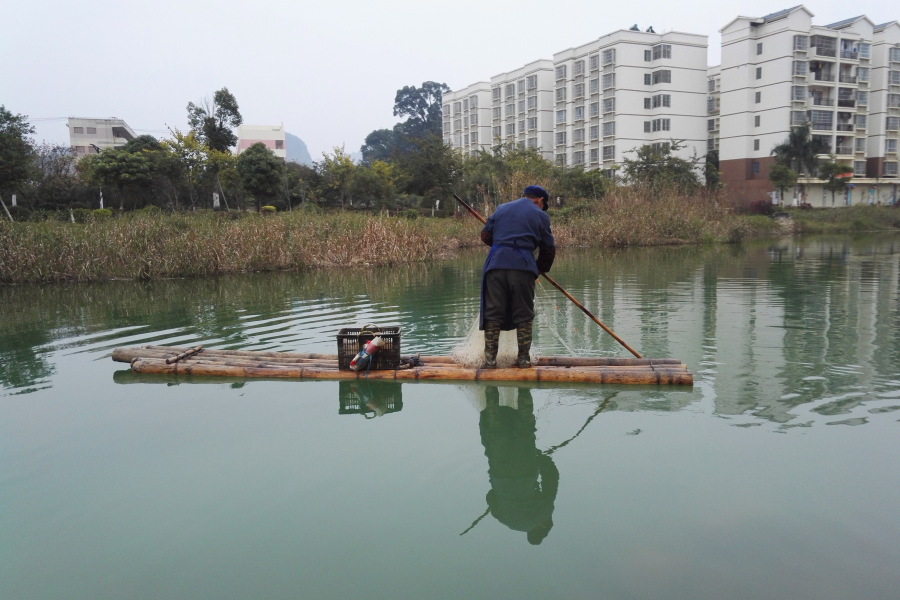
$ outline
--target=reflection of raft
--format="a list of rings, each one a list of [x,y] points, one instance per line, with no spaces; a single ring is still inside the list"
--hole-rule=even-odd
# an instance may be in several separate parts
[[[337,354],[262,352],[206,349],[173,361],[176,356],[189,352],[190,348],[155,346],[145,346],[140,348],[117,348],[112,353],[113,360],[130,363],[133,372],[151,374],[182,374],[204,376],[259,378],[328,379],[334,380],[353,379],[424,380],[530,381],[567,383],[660,384],[693,385],[693,376],[679,360],[672,359],[541,357],[532,369],[469,369],[458,366],[448,357],[420,357],[425,366],[404,369],[363,372],[338,370]]]

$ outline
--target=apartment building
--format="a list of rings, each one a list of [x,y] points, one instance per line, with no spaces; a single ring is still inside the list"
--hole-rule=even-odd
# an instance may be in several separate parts
[[[719,151],[720,127],[720,111],[721,69],[720,65],[712,66],[707,69],[707,151]]]
[[[67,125],[69,130],[70,144],[78,157],[90,154],[96,154],[106,149],[123,147],[126,143],[137,136],[124,120],[116,118],[68,118]]]
[[[493,143],[514,144],[522,148],[535,148],[547,159],[553,159],[553,111],[554,107],[553,88],[554,73],[552,60],[542,59],[528,64],[518,69],[491,77],[491,132]]]
[[[614,167],[621,164],[633,151],[642,146],[668,143],[679,139],[684,147],[677,153],[685,158],[705,155],[707,150],[706,88],[707,72],[707,36],[677,32],[659,33],[632,30],[615,31],[589,43],[556,53],[553,58],[554,76],[553,98],[554,140],[554,156],[557,164],[605,169],[612,176]]]
[[[900,25],[897,20],[873,26],[871,69],[868,142],[867,151],[867,177],[872,178],[898,178],[898,135],[900,135]],[[899,199],[896,183],[891,191],[895,202]]]
[[[444,142],[448,145],[467,155],[473,155],[479,150],[488,149],[492,146],[491,133],[491,87],[489,82],[478,82],[465,88],[444,94],[442,110],[443,121],[442,126]]]
[[[768,173],[775,160],[771,153],[773,147],[787,139],[792,127],[809,122],[816,137],[826,142],[828,153],[847,166],[847,172],[853,174],[852,188],[841,203],[892,202],[896,197],[896,161],[868,155],[880,144],[884,148],[892,133],[886,130],[882,138],[872,134],[880,131],[875,121],[883,121],[886,127],[898,124],[890,120],[890,40],[896,30],[889,24],[877,27],[868,17],[861,16],[824,26],[812,25],[813,13],[801,5],[759,18],[738,17],[722,28],[722,52],[719,119],[720,168],[722,179],[733,197],[750,201],[762,199],[775,190],[768,180]],[[815,205],[830,205],[830,198],[817,178],[800,180],[798,199]],[[884,86],[873,86],[873,44],[877,34],[883,41],[881,59]]]
[[[286,153],[285,132],[283,123],[277,126],[273,125],[240,125],[238,128],[238,142],[236,152],[238,154],[257,143],[262,143],[268,148],[278,157],[286,160]]]

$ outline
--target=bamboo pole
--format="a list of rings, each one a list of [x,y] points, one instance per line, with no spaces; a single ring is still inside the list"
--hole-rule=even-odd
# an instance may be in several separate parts
[[[582,311],[598,325],[638,359],[643,357],[633,349],[595,316],[548,275],[545,272],[540,274],[552,285],[562,293]],[[454,198],[460,203],[474,216],[484,224],[487,220],[479,214],[476,210],[454,193]]]

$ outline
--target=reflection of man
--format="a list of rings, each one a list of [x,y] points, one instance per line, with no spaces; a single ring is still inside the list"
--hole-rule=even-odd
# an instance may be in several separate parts
[[[550,456],[542,453],[536,447],[536,432],[533,402],[529,388],[518,388],[517,408],[500,406],[499,389],[493,386],[486,389],[487,405],[480,415],[480,426],[481,438],[489,464],[489,476],[491,488],[486,497],[490,513],[499,521],[511,529],[526,532],[528,541],[533,545],[540,544],[553,526],[552,515],[558,487],[559,473]]]

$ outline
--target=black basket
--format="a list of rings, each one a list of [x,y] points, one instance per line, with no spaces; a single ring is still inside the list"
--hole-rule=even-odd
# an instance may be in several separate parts
[[[385,343],[373,357],[369,370],[395,370],[400,366],[401,346],[400,340],[401,334],[401,326],[386,326],[377,328],[377,334],[367,331],[363,332],[363,328],[342,328],[337,335],[339,370],[350,370],[350,364],[353,358],[362,350],[364,343],[370,341],[377,335],[383,339]],[[372,325],[365,327],[371,329]]]
[[[376,410],[367,406],[370,402],[382,408],[383,414],[387,414],[401,411],[403,406],[401,384],[394,382],[354,380],[341,380],[339,384],[339,414],[361,414],[368,418],[375,416]]]

